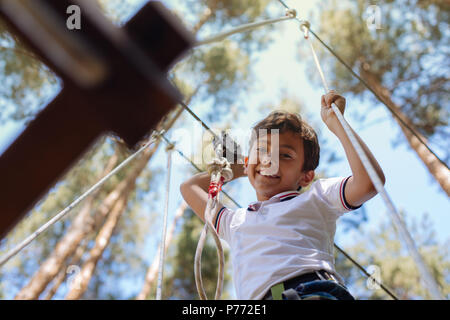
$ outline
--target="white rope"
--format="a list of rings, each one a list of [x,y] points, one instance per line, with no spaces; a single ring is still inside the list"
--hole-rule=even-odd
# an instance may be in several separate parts
[[[393,219],[396,226],[407,247],[418,267],[421,273],[426,286],[434,299],[443,299],[437,284],[429,271],[415,245],[415,244],[402,219],[385,189],[380,177],[374,168],[367,155],[353,133],[353,132],[337,106],[333,102],[332,108],[352,144],[376,190],[381,197]],[[316,66],[319,72],[325,92],[328,93],[329,88],[324,75],[316,53],[308,34],[309,23],[300,26],[304,32],[305,38],[309,43]]]
[[[204,289],[201,272],[201,261],[202,253],[204,246],[206,242],[206,237],[209,230],[213,236],[216,245],[219,264],[218,269],[218,278],[216,288],[215,296],[215,300],[219,300],[221,296],[223,288],[224,274],[224,258],[223,249],[220,240],[214,227],[211,221],[212,212],[217,212],[217,201],[209,197],[207,204],[205,212],[205,224],[202,230],[196,251],[195,255],[194,266],[194,272],[197,290],[199,294],[201,300],[207,300],[207,296]]]
[[[51,226],[68,214],[73,208],[81,202],[88,196],[106,182],[109,178],[115,174],[141,153],[148,147],[155,142],[156,139],[153,135],[150,140],[142,147],[136,152],[130,156],[94,185],[78,198],[72,202],[69,206],[64,209],[35,231],[12,249],[5,254],[0,260],[0,267],[2,266],[23,249],[39,236],[40,234],[44,232]]]
[[[217,193],[208,192],[208,199],[204,214],[205,224],[202,230],[195,254],[194,265],[194,272],[196,285],[199,296],[201,300],[207,300],[207,296],[203,284],[201,273],[201,258],[208,231],[210,231],[215,241],[218,257],[219,264],[218,269],[218,276],[215,295],[215,300],[219,300],[222,294],[224,277],[224,255],[222,246],[218,235],[212,222],[214,212],[215,214],[219,208],[217,207],[219,202],[218,199],[219,192],[222,182],[231,180],[233,175],[230,165],[226,159],[222,157],[219,158],[215,158],[208,166],[208,171],[211,176],[211,180],[210,187],[217,187]],[[219,144],[216,149],[216,154],[219,155],[223,147]]]
[[[156,296],[156,300],[161,300],[162,296],[163,276],[164,272],[165,250],[167,227],[168,214],[169,202],[170,184],[172,161],[171,162],[172,157],[173,145],[169,145],[166,149],[167,153],[167,166],[166,189],[165,210],[164,214],[163,225],[161,237],[160,248],[160,254],[159,261],[158,276]]]
[[[280,18],[276,18],[267,20],[245,24],[230,30],[221,33],[206,39],[198,41],[194,46],[199,46],[216,42],[223,40],[229,36],[234,34],[252,30],[258,27],[283,21],[290,20],[296,18],[296,12],[293,8],[286,11],[286,15]]]

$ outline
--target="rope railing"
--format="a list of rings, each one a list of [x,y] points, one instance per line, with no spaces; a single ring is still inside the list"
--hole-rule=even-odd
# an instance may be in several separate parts
[[[286,11],[286,16],[279,18],[270,19],[241,25],[235,28],[215,35],[206,39],[198,41],[193,46],[201,46],[203,45],[221,41],[234,34],[240,33],[252,30],[259,27],[270,24],[273,24],[278,22],[290,20],[296,18],[296,11],[291,9]]]
[[[57,214],[47,222],[40,227],[29,236],[10,250],[2,257],[0,259],[0,267],[1,267],[12,258],[27,246],[41,234],[49,228],[68,214],[75,207],[87,197],[95,191],[126,165],[140,154],[147,148],[154,143],[156,139],[153,135],[148,142],[137,151],[126,159],[110,172],[106,175],[79,197],[70,204],[64,209]]]
[[[166,191],[165,198],[165,206],[163,220],[163,224],[160,245],[160,252],[158,272],[157,286],[156,295],[156,300],[161,300],[162,296],[162,292],[164,271],[165,252],[166,242],[167,224],[169,208],[170,189],[170,185],[172,165],[172,152],[174,148],[174,144],[169,144],[166,149],[167,153]]]

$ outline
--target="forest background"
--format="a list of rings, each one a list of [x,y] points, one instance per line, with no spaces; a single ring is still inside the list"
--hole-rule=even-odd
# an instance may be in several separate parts
[[[0,269],[0,297],[4,299],[155,299],[158,252],[164,211],[167,151],[164,142],[158,142],[89,198]],[[313,29],[400,114],[446,164],[449,160],[449,30],[449,5],[444,1],[285,1],[288,5],[296,9],[300,18],[309,20]],[[248,129],[275,108],[299,112],[318,132],[321,145],[321,161],[317,172],[320,177],[345,176],[351,173],[341,146],[320,120],[319,109],[323,90],[308,47],[295,21],[287,21],[228,38],[221,42],[195,49],[170,71],[169,77],[178,86],[193,110],[214,129]],[[449,170],[419,144],[409,132],[398,124],[390,111],[356,80],[312,37],[330,85],[347,98],[346,118],[374,153],[385,173],[387,190],[399,210],[446,298],[450,294],[449,224]],[[338,222],[335,242],[369,270],[378,273],[384,283],[402,299],[428,299],[429,295],[420,283],[418,271],[401,242],[381,199],[377,196],[360,209],[341,218]],[[32,118],[62,89],[59,79],[35,58],[0,22],[0,152],[4,151]],[[52,189],[0,244],[0,255],[4,254],[38,227],[61,210],[131,153],[111,135],[98,140],[93,147]],[[202,224],[183,203],[179,191],[179,184],[196,170],[174,151],[170,193],[169,224],[163,295],[166,299],[197,299],[193,271],[193,258]],[[199,39],[245,23],[284,15],[284,8],[276,0],[182,1],[163,1]],[[175,146],[191,157],[202,153],[207,158],[211,148],[200,149],[201,143],[186,144],[178,132],[200,130],[200,125],[179,107],[158,126],[167,130],[167,137],[175,142]],[[383,291],[375,288],[343,255],[336,253],[336,267],[357,299],[389,299]],[[145,2],[140,0],[97,0],[103,11],[118,26],[123,25]],[[214,291],[217,266],[215,249],[211,241],[203,255],[203,272],[207,291],[210,297]],[[255,196],[247,180],[240,179],[223,187],[240,205],[254,201]],[[226,288],[223,298],[235,298],[227,254]]]

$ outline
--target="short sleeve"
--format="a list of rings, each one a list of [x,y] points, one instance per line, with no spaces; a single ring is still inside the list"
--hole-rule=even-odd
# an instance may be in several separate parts
[[[326,179],[319,179],[316,183],[315,187],[318,194],[328,208],[333,211],[339,216],[347,212],[360,208],[361,206],[354,207],[348,204],[345,198],[344,192],[346,184],[348,180],[351,176],[346,177],[338,177]]]
[[[230,233],[230,227],[231,221],[234,211],[229,209],[225,207],[222,207],[218,212],[215,219],[214,224],[214,226],[220,238],[221,238],[229,243]]]

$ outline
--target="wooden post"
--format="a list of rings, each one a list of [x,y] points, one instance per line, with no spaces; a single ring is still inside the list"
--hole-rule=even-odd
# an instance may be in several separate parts
[[[122,28],[116,27],[105,18],[93,0],[5,0],[0,3],[0,14],[12,28],[63,81],[63,88],[59,95],[44,109],[35,118],[24,131],[0,157],[0,240],[82,155],[102,135],[111,131],[120,136],[131,148],[147,136],[157,123],[174,107],[181,97],[165,76],[166,70],[194,43],[193,39],[159,2],[149,2]],[[66,23],[70,15],[67,9],[74,4],[80,8],[81,20],[80,29],[69,29]]]

